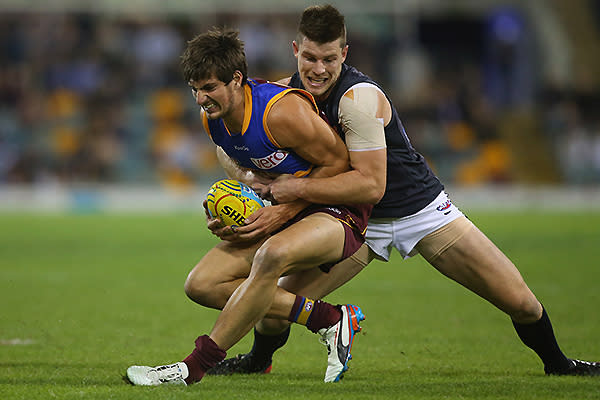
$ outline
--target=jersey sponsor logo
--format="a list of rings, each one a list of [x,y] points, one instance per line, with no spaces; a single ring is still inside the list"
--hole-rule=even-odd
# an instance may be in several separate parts
[[[250,151],[250,149],[246,146],[240,146],[234,145],[235,150],[240,151]]]
[[[279,150],[264,157],[260,158],[251,158],[251,161],[260,169],[264,169],[266,170],[271,169],[282,163],[288,155],[289,153],[285,151]]]
[[[447,200],[436,208],[436,210],[444,213],[444,215],[448,215],[451,211],[450,208],[452,205],[452,204],[451,200]]]

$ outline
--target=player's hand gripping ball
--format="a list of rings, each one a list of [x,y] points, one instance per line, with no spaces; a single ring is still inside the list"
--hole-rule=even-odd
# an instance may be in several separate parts
[[[220,218],[223,224],[227,226],[240,226],[244,225],[244,220],[256,210],[265,206],[263,202],[256,192],[246,185],[238,181],[229,179],[225,179],[214,183],[208,192],[207,197],[207,206],[209,213],[212,218]]]

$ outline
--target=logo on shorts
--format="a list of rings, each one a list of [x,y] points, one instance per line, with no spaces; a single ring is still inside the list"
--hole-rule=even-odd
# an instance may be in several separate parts
[[[331,207],[327,207],[327,209],[340,215],[343,213],[337,208]]]
[[[451,199],[450,201],[449,199],[443,203],[437,207],[436,206],[436,210],[444,213],[444,215],[448,215],[452,210],[449,210],[452,205]]]
[[[306,312],[308,312],[312,309],[313,305],[313,302],[307,302],[304,307]]]

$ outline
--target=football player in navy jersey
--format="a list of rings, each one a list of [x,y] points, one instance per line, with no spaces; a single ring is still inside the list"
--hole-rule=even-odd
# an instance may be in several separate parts
[[[485,299],[509,316],[520,339],[540,357],[546,374],[563,375],[600,375],[600,364],[567,358],[558,346],[547,312],[526,284],[515,266],[451,201],[421,155],[412,147],[392,102],[377,83],[344,62],[348,51],[344,18],[333,6],[311,6],[303,12],[293,50],[297,60],[298,72],[282,82],[311,92],[330,122],[345,139],[352,169],[337,176],[319,179],[298,179],[283,175],[266,187],[257,182],[253,186],[280,203],[301,199],[316,203],[330,203],[343,199],[348,202],[375,204],[368,226],[365,245],[352,257],[342,262],[343,268],[334,267],[328,275],[312,276],[308,279],[293,275],[281,279],[279,285],[293,292],[321,298],[349,280],[374,258],[387,261],[394,246],[405,259],[418,253],[439,271]],[[265,319],[255,326],[254,346],[249,353],[225,360],[212,369],[208,374],[258,373],[271,371],[272,354],[286,342],[289,334],[289,322]],[[280,219],[285,220],[284,208],[279,208],[275,214],[266,209],[250,217],[247,224],[234,234],[211,225],[214,233],[229,240],[246,240],[264,235],[277,228]]]
[[[288,292],[278,286],[278,279],[283,275],[311,270],[328,271],[331,266],[355,253],[364,241],[364,233],[372,205],[336,203],[311,204],[300,199],[292,206],[295,210],[279,230],[257,240],[240,243],[222,241],[204,255],[188,276],[185,285],[186,294],[198,304],[222,310],[209,334],[200,336],[195,341],[195,348],[183,361],[155,367],[133,365],[127,369],[127,377],[133,384],[147,386],[168,383],[190,384],[201,380],[206,371],[225,358],[227,350],[245,336],[259,320],[266,316],[280,318],[304,325],[314,333],[318,333],[329,348],[325,381],[337,381],[346,369],[355,335],[364,316],[360,308],[350,304],[337,306]],[[312,95],[305,91],[271,83],[260,82],[247,78],[245,54],[237,32],[215,29],[200,35],[190,41],[182,57],[183,74],[202,113],[203,122],[207,133],[227,160],[250,175],[254,173],[272,177],[284,174],[299,177],[327,177],[349,170],[348,153],[341,139],[320,116]]]

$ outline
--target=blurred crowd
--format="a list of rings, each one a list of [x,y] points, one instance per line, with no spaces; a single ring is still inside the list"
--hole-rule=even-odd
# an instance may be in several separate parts
[[[298,15],[269,15],[151,16],[139,17],[130,15],[0,13],[0,183],[77,183],[84,182],[145,184],[159,183],[182,188],[222,175],[211,144],[202,127],[197,108],[179,71],[179,57],[187,40],[214,25],[225,25],[239,29],[246,46],[250,76],[276,80],[295,72],[295,61],[291,51]],[[350,51],[348,61],[381,83],[391,95],[415,147],[425,155],[436,172],[447,183],[468,184],[519,181],[519,168],[548,168],[514,160],[529,134],[534,139],[527,152],[546,152],[555,171],[543,180],[583,184],[600,183],[600,123],[597,93],[551,88],[539,77],[536,44],[524,15],[512,11],[490,16],[421,20],[415,18],[409,31],[402,27],[405,21],[387,15],[348,17]],[[524,113],[534,122],[522,125],[504,123]],[[519,126],[534,127],[521,130],[516,136],[510,132]]]

